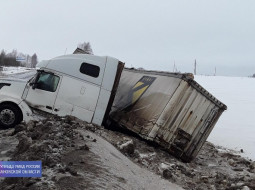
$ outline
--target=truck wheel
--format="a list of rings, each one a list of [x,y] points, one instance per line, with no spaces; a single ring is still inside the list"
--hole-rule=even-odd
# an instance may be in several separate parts
[[[2,104],[4,105],[0,105],[0,128],[11,128],[18,124],[21,120],[21,115],[20,111],[15,105],[7,104]]]

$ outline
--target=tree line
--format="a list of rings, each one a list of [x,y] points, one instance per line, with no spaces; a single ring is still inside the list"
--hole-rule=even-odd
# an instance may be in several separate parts
[[[37,55],[35,52],[32,56],[30,55],[19,52],[15,49],[11,52],[7,52],[3,49],[0,54],[0,66],[22,66],[26,67],[35,68],[38,61]],[[77,46],[77,48],[74,53],[79,53],[92,54],[93,56],[93,51],[89,42],[82,42],[84,43],[79,43]]]
[[[38,61],[36,53],[34,53],[31,57],[30,55],[19,52],[16,50],[12,50],[12,52],[9,52],[9,53],[4,50],[2,50],[0,56],[0,66],[21,66],[35,68]]]

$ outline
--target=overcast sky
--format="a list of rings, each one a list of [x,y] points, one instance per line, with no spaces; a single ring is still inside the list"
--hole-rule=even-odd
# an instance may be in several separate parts
[[[193,72],[194,60],[197,59],[197,74],[213,74],[216,66],[216,75],[241,76],[249,76],[255,73],[255,0],[153,0],[72,0],[0,0],[0,49],[4,49],[9,52],[14,49],[27,54],[37,53],[39,60],[49,59],[64,54],[67,48],[67,53],[72,53],[80,42],[90,42],[95,55],[107,55],[117,58],[126,63],[127,67],[142,67],[146,69],[173,71],[174,63],[180,72]]]

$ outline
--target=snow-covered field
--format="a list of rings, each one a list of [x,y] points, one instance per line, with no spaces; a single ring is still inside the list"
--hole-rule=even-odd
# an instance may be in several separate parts
[[[255,78],[241,77],[234,77],[212,76],[195,76],[195,80],[216,97],[228,106],[228,109],[222,115],[209,137],[207,140],[215,144],[239,151],[243,149],[244,152],[243,155],[255,160]]]
[[[0,78],[17,78],[21,79],[28,80],[34,75],[35,75],[36,71],[34,68],[18,67],[3,67],[3,68],[0,72]]]
[[[4,75],[7,75],[19,73],[26,72],[30,70],[31,70],[31,68],[23,67],[3,67],[3,71],[0,72]]]

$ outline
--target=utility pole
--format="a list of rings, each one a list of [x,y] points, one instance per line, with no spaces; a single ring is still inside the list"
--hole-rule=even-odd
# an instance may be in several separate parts
[[[214,76],[216,76],[216,66],[215,69]]]
[[[196,67],[197,63],[196,65],[196,60],[195,58],[194,69],[194,75],[196,75]]]
[[[178,71],[177,67],[175,63],[175,59],[174,62],[173,72],[177,73]]]

